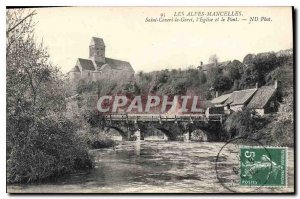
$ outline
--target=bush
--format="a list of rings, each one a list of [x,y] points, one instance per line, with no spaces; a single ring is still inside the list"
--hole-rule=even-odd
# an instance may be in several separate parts
[[[227,119],[225,123],[225,130],[227,133],[228,138],[245,137],[257,140],[265,145],[278,146],[287,146],[292,147],[294,144],[294,133],[293,116],[291,112],[281,113],[273,115],[266,115],[262,117],[251,117],[251,112],[248,110],[244,110],[244,111],[231,114]]]
[[[114,140],[107,138],[103,139],[90,141],[88,141],[89,145],[92,149],[107,148],[112,147],[116,145]]]
[[[294,126],[292,120],[288,119],[279,119],[279,120],[273,123],[272,124],[271,134],[272,136],[272,145],[279,146],[284,146],[293,147],[294,145]]]
[[[91,168],[93,165],[87,153],[87,145],[76,134],[76,125],[72,122],[63,117],[48,117],[46,118],[35,118],[35,121],[32,126],[28,131],[20,131],[13,134],[9,134],[11,142],[9,146],[7,165],[7,181],[10,183],[39,181],[54,176],[71,172],[77,169]]]
[[[113,147],[113,146],[117,145],[117,144],[104,129],[98,128],[90,128],[90,130],[86,132],[81,132],[81,136],[90,149],[96,149]]]
[[[230,138],[239,137],[243,137],[256,138],[257,136],[257,131],[267,124],[269,121],[263,118],[255,117],[257,118],[252,117],[251,115],[251,111],[247,109],[243,111],[239,112],[235,112],[230,115],[225,122],[225,130]]]

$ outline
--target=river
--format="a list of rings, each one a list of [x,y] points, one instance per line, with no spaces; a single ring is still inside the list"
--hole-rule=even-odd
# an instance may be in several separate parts
[[[35,183],[23,185],[8,185],[7,191],[11,193],[14,192],[31,193],[33,192],[54,193],[153,193],[157,192],[162,193],[175,193],[179,192],[188,193],[198,193],[231,192],[218,181],[216,176],[215,163],[217,155],[220,150],[225,143],[199,142],[181,142],[159,141],[141,141],[139,142],[122,142],[114,148],[91,150],[90,155],[94,158],[95,164],[95,168],[89,171],[83,171],[61,177],[51,181],[40,184]],[[293,182],[294,170],[293,148],[288,148],[288,187],[284,188],[262,188],[257,191],[261,192],[272,192],[293,191],[294,181]]]

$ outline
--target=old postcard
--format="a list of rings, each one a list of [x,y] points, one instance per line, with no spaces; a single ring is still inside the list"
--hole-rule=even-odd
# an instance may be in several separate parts
[[[6,7],[6,93],[7,193],[206,193],[295,193],[295,157],[294,100],[295,88],[293,32],[293,7],[56,7],[20,8]]]

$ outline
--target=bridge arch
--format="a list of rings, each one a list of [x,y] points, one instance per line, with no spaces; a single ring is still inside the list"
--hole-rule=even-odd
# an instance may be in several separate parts
[[[164,133],[168,138],[168,140],[173,141],[177,140],[177,135],[174,135],[174,133],[170,132],[171,131],[162,127],[156,127],[156,129],[157,129]]]
[[[183,133],[178,125],[174,125],[174,123],[172,122],[157,123],[147,122],[142,122],[144,123],[139,123],[139,127],[143,136],[144,137],[155,129],[158,130],[166,136],[167,136],[169,141],[175,141],[180,140]]]
[[[113,129],[117,131],[122,137],[122,140],[127,140],[128,138],[127,129],[125,130],[124,128],[115,126],[107,126],[107,128],[106,132],[107,132],[111,129]]]

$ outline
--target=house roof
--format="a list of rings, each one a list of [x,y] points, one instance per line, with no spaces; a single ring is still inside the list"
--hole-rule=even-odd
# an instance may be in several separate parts
[[[95,45],[105,46],[104,42],[102,38],[94,37],[92,37],[90,44],[90,46]]]
[[[274,94],[276,92],[276,88],[273,86],[261,86],[263,87],[259,88],[247,106],[249,108],[264,108],[268,102]]]
[[[215,98],[211,100],[211,103],[215,104],[219,104],[223,103],[230,97],[232,93],[228,93],[230,94],[225,94]]]
[[[80,66],[82,70],[90,70],[94,71],[95,69],[94,65],[92,61],[93,60],[79,58],[78,59],[77,65],[78,65]]]
[[[74,66],[69,72],[80,72],[80,70],[78,66]]]
[[[205,64],[201,66],[199,66],[197,67],[203,70],[206,71],[210,68],[211,68],[215,67],[215,63],[208,63],[210,64]],[[218,62],[217,66],[222,69],[226,67],[230,62],[231,64],[231,61],[226,61],[222,62]]]
[[[258,89],[245,89],[247,90],[234,91],[230,97],[225,101],[225,104],[236,105],[242,105],[244,104],[251,99],[251,98],[257,90]]]

